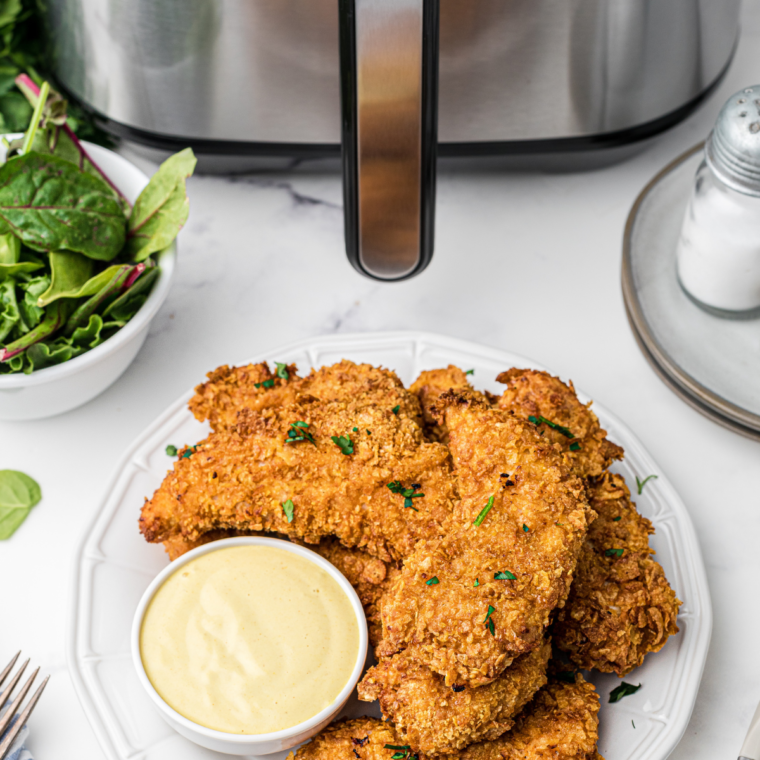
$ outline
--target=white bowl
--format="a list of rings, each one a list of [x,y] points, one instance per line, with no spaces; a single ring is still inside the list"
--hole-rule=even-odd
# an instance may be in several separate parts
[[[176,242],[157,255],[161,272],[146,302],[128,323],[104,343],[67,362],[36,371],[31,374],[0,375],[0,420],[27,420],[48,417],[71,410],[91,400],[115,382],[134,359],[146,338],[151,321],[160,308],[167,296],[175,270],[177,250]],[[129,161],[112,151],[90,143],[84,143],[92,157],[130,202],[134,202],[150,179]]]
[[[293,748],[314,736],[334,719],[343,707],[354,689],[361,675],[367,655],[368,637],[366,618],[360,601],[353,588],[337,568],[315,552],[284,540],[262,537],[237,537],[213,542],[197,548],[183,555],[163,569],[146,590],[139,603],[134,618],[131,635],[131,651],[138,678],[156,708],[167,723],[184,737],[205,748],[233,755],[264,755]],[[205,554],[234,546],[258,545],[274,547],[291,552],[314,563],[327,572],[341,587],[350,601],[359,627],[359,652],[349,680],[332,704],[308,720],[286,729],[270,733],[253,735],[238,735],[210,729],[185,718],[166,703],[151,684],[143,665],[140,650],[140,633],[144,614],[155,593],[167,578],[188,562]]]

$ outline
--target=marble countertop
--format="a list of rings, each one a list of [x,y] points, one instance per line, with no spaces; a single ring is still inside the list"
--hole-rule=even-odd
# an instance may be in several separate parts
[[[32,721],[29,745],[38,760],[99,760],[104,757],[81,709],[66,670],[64,644],[73,549],[97,507],[110,476],[126,447],[164,408],[218,364],[236,362],[294,340],[329,333],[408,329],[437,332],[507,349],[531,357],[577,385],[629,424],[652,454],[686,502],[700,538],[711,587],[715,619],[710,653],[692,720],[673,757],[677,760],[736,757],[760,693],[760,658],[756,654],[760,576],[760,446],[710,422],[677,398],[657,377],[637,348],[626,319],[620,287],[621,237],[627,214],[640,189],[667,162],[706,136],[725,98],[741,87],[757,83],[760,60],[760,1],[745,0],[742,40],[727,78],[697,113],[623,163],[587,173],[475,171],[444,165],[439,175],[435,258],[425,274],[404,283],[384,284],[365,279],[350,267],[344,253],[340,177],[336,172],[311,170],[232,177],[196,176],[190,181],[191,217],[180,237],[180,262],[174,286],[135,362],[109,390],[86,406],[53,419],[21,423],[0,422],[0,467],[26,471],[42,484],[44,499],[13,538],[0,546],[3,622],[0,631],[0,663],[19,648],[53,677]],[[156,165],[123,151],[151,173]]]

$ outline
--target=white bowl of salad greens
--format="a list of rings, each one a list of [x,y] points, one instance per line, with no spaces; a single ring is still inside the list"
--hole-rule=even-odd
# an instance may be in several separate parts
[[[97,145],[80,142],[55,110],[56,100],[39,96],[32,125],[25,135],[7,135],[0,149],[0,295],[0,420],[29,420],[55,415],[82,405],[104,391],[126,370],[146,339],[150,323],[167,296],[176,265],[176,235],[188,216],[185,181],[195,167],[195,158],[189,149],[168,158],[151,179],[120,155]]]

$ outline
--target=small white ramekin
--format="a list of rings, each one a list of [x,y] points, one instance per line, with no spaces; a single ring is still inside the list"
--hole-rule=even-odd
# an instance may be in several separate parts
[[[366,618],[360,601],[354,589],[336,567],[314,552],[301,546],[279,539],[252,536],[224,539],[201,546],[183,555],[165,568],[152,582],[141,598],[136,611],[131,632],[131,652],[139,680],[159,713],[169,725],[184,737],[205,748],[233,755],[263,755],[290,749],[314,736],[334,719],[343,707],[359,680],[367,656],[368,638]],[[143,665],[140,650],[140,633],[145,612],[154,595],[167,578],[187,563],[202,555],[230,547],[249,545],[269,546],[291,552],[312,562],[327,572],[341,587],[349,599],[354,610],[359,630],[359,652],[349,680],[332,704],[308,720],[289,728],[265,734],[251,735],[232,734],[207,728],[184,717],[167,704],[151,684]]]
[[[101,345],[67,362],[36,371],[31,374],[0,375],[0,420],[28,420],[48,417],[71,410],[91,400],[115,382],[133,360],[147,337],[150,323],[167,297],[176,266],[177,247],[175,242],[157,256],[161,273],[145,303],[129,322]],[[132,163],[112,151],[90,143],[85,143],[87,151],[130,202],[134,202],[150,179]]]

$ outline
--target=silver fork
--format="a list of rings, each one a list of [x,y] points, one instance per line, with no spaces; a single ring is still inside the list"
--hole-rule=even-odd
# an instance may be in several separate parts
[[[18,694],[6,711],[0,718],[0,760],[6,758],[13,743],[34,709],[49,679],[48,675],[35,692],[12,727],[5,733],[32,685],[39,671],[38,667],[26,681]],[[9,701],[30,660],[28,658],[15,674],[0,695],[0,709]],[[11,672],[21,653],[19,650],[0,674],[0,689]]]

